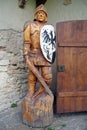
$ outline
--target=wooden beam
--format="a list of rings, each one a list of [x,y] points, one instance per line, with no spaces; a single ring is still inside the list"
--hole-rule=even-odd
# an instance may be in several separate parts
[[[26,1],[24,0],[18,0],[18,5],[20,8],[24,8]]]
[[[72,0],[64,0],[64,5],[67,5],[72,3]]]
[[[80,92],[59,92],[58,96],[61,97],[83,97],[87,96],[87,91],[80,91],[82,92],[78,91]]]
[[[47,0],[36,0],[36,7],[40,5],[41,4],[45,4]]]

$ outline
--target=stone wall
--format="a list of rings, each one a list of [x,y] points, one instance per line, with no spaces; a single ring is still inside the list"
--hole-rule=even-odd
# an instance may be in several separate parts
[[[24,63],[23,62],[23,32],[19,32],[11,29],[6,29],[8,30],[0,30],[0,111],[5,109],[11,106],[11,104],[19,102],[26,94],[27,90],[27,68],[26,68]]]

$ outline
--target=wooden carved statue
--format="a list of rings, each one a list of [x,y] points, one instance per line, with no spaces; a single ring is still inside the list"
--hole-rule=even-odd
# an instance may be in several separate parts
[[[49,125],[52,121],[52,109],[53,99],[53,95],[49,88],[52,80],[52,62],[54,62],[55,56],[55,36],[54,29],[52,25],[48,25],[47,20],[47,12],[43,5],[41,5],[37,7],[35,12],[34,21],[32,22],[27,22],[29,23],[25,24],[24,31],[24,54],[25,60],[29,70],[28,79],[28,93],[26,97],[23,102],[23,119],[25,123],[34,127],[43,127]],[[37,78],[40,84],[40,85],[38,89],[36,89],[37,80]],[[46,116],[49,115],[48,117]],[[50,119],[47,119],[48,118]]]

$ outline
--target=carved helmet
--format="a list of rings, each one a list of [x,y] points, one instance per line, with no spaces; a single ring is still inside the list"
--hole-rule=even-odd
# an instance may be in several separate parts
[[[36,20],[36,15],[38,11],[43,11],[46,15],[47,17],[47,11],[43,4],[40,5],[36,8],[34,20]],[[46,20],[47,22],[47,19]]]

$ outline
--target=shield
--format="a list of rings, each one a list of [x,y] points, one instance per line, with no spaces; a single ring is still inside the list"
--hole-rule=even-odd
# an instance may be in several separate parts
[[[40,44],[42,52],[46,60],[52,63],[53,63],[55,59],[56,47],[55,38],[56,40],[55,36],[54,27],[51,25],[44,25],[41,30],[40,35]]]

